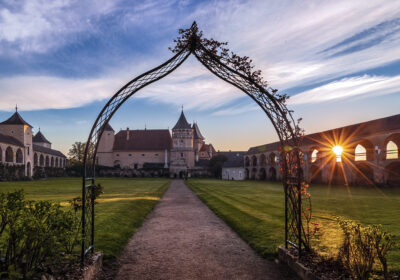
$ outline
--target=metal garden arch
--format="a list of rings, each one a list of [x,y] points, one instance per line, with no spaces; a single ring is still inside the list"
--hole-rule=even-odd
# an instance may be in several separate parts
[[[153,69],[140,75],[129,82],[118,91],[107,103],[101,111],[91,129],[87,142],[84,157],[84,166],[82,182],[82,233],[81,256],[83,261],[87,253],[94,251],[95,205],[93,188],[95,184],[95,172],[97,148],[105,127],[119,107],[136,92],[150,84],[161,79],[174,71],[192,54],[213,74],[243,91],[260,106],[272,123],[278,135],[281,144],[280,159],[285,196],[285,246],[295,247],[300,255],[304,241],[304,231],[301,212],[302,204],[300,191],[303,178],[300,170],[300,155],[298,150],[300,138],[299,129],[289,110],[285,107],[285,102],[254,80],[251,76],[247,76],[224,63],[201,42],[196,23],[194,22],[189,30],[189,38],[176,54],[164,63]]]

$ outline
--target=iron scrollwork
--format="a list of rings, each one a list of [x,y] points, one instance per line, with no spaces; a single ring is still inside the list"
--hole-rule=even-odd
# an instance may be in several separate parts
[[[140,75],[129,82],[118,91],[107,103],[99,114],[90,132],[86,145],[84,157],[84,169],[82,181],[82,262],[87,253],[94,250],[95,207],[93,189],[95,182],[96,157],[99,141],[108,122],[123,103],[139,90],[165,77],[176,69],[192,54],[212,73],[226,82],[231,84],[244,92],[260,106],[272,123],[278,135],[281,145],[280,163],[285,194],[285,246],[295,247],[301,254],[302,242],[301,198],[300,191],[303,178],[300,170],[300,156],[298,148],[301,137],[301,132],[291,113],[285,105],[285,100],[266,87],[256,76],[246,75],[246,72],[235,69],[220,57],[202,36],[195,22],[190,28],[183,32],[187,40],[178,40],[177,44],[174,49],[175,55],[164,63],[153,69]],[[222,44],[211,39],[212,43]]]

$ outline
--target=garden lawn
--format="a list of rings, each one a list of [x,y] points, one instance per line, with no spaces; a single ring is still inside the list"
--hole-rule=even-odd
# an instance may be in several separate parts
[[[187,184],[214,212],[224,220],[245,240],[258,252],[262,255],[269,258],[275,257],[277,252],[277,246],[284,244],[284,196],[282,184],[277,182],[255,181],[231,181],[200,179],[189,179]],[[335,219],[336,216],[357,221],[363,224],[382,224],[384,229],[395,235],[396,245],[388,255],[388,262],[392,269],[400,272],[400,189],[381,189],[373,187],[355,187],[316,185],[310,185],[309,192],[311,193],[314,221],[320,223],[321,233],[319,240],[314,240],[313,245],[323,255],[336,255],[342,239],[342,233]]]
[[[140,226],[147,215],[153,208],[161,197],[170,184],[170,180],[161,178],[137,178],[133,179],[123,178],[100,178],[95,181],[101,184],[104,192],[97,201],[95,221],[95,249],[104,252],[104,258],[106,262],[115,258],[124,247],[132,235]],[[64,207],[69,207],[68,200],[81,195],[81,185],[82,183],[80,178],[55,178],[46,180],[11,182],[0,182],[0,192],[9,192],[19,189],[24,189],[26,198],[32,200],[48,200],[61,203]]]

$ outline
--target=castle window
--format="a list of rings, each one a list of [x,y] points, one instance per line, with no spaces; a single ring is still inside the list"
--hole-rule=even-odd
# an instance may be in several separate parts
[[[119,154],[116,154],[117,157],[119,157]]]
[[[155,154],[155,156],[158,156],[160,154]]]
[[[132,154],[129,154],[129,156],[132,156]]]
[[[399,155],[399,150],[397,145],[393,141],[389,141],[386,146],[386,159],[398,159]]]
[[[183,155],[185,154],[181,153],[181,157],[185,156]]]
[[[145,156],[145,154],[142,154],[142,156]]]
[[[134,169],[137,169],[138,168],[138,164],[134,164]]]

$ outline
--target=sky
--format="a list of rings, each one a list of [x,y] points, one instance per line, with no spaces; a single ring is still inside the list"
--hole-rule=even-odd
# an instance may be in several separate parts
[[[99,112],[114,93],[131,79],[167,60],[173,55],[167,47],[173,47],[179,28],[188,28],[195,20],[205,37],[228,42],[231,50],[241,56],[249,56],[271,87],[289,95],[288,105],[307,133],[311,133],[400,113],[400,1],[353,0],[349,1],[199,1],[195,0],[171,1],[152,0],[146,1],[44,0],[0,0],[0,120],[8,119],[18,103],[18,110],[25,120],[34,127],[34,132],[40,130],[53,144],[54,148],[66,153],[75,141],[86,141],[91,127]],[[183,65],[164,79],[139,91],[122,106],[110,122],[114,129],[171,129],[178,119],[182,105],[189,122],[197,122],[206,142],[211,142],[217,150],[247,150],[252,146],[263,144],[278,140],[273,128],[260,108],[242,92],[212,75],[192,56]]]

